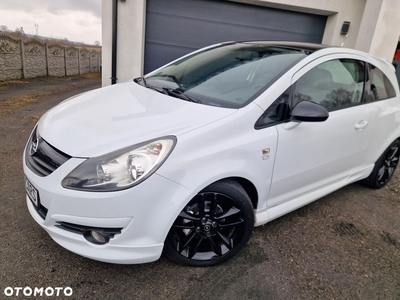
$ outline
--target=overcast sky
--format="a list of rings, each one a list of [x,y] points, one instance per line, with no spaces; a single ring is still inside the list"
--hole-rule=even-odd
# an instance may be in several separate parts
[[[92,45],[96,41],[101,41],[101,0],[0,0],[0,25],[4,25],[13,31],[17,28],[23,27],[25,33],[30,34],[35,34],[35,23],[39,24],[38,31],[39,35],[44,36],[62,38],[66,38],[71,41],[80,42],[84,42]]]

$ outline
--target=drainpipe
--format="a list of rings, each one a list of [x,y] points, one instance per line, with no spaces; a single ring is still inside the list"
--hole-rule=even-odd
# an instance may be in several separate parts
[[[117,32],[118,12],[118,0],[113,0],[112,7],[112,49],[111,70],[111,83],[112,85],[116,83],[117,79]]]

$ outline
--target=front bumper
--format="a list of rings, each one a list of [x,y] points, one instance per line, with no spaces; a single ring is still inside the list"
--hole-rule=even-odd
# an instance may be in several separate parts
[[[165,238],[173,222],[186,203],[194,196],[193,192],[182,186],[157,174],[153,175],[138,185],[126,190],[115,192],[85,192],[66,189],[61,186],[61,181],[66,175],[83,161],[82,159],[72,158],[47,177],[36,176],[24,163],[24,172],[26,177],[38,191],[41,205],[48,210],[44,219],[39,214],[32,202],[26,197],[28,209],[32,216],[39,225],[48,232],[52,239],[65,248],[82,256],[101,261],[112,263],[130,264],[151,262],[157,260],[161,255]],[[86,240],[82,234],[69,231],[59,227],[60,222],[98,228],[121,228],[121,233],[115,235],[106,245],[96,245]]]

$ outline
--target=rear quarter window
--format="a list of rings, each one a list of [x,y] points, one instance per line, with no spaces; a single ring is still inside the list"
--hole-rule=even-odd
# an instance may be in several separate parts
[[[396,97],[396,93],[394,88],[392,84],[388,78],[381,70],[376,67],[370,64],[371,93],[371,100],[374,101],[383,100],[391,98]]]

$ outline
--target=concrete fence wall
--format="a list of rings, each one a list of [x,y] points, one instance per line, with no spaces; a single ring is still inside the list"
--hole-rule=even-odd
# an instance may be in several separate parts
[[[72,46],[66,47],[56,44],[47,44],[35,39],[24,41],[15,39],[6,35],[0,35],[0,81],[5,80],[36,77],[41,76],[67,76],[83,74],[87,73],[100,72],[101,55],[101,51],[91,50],[84,48],[77,48]]]

